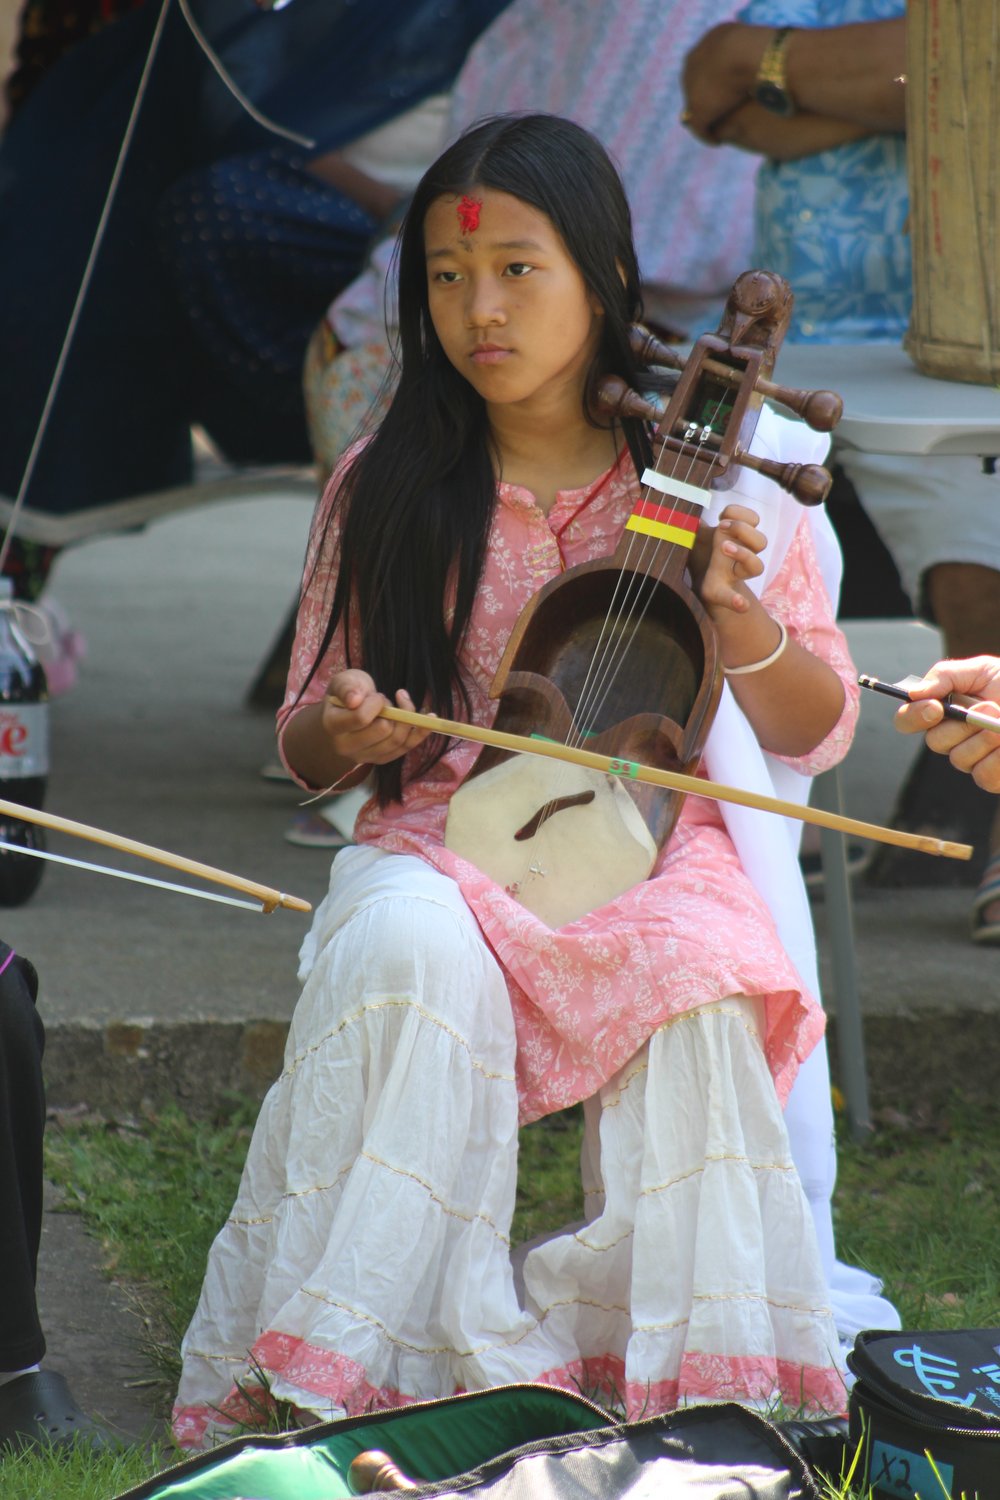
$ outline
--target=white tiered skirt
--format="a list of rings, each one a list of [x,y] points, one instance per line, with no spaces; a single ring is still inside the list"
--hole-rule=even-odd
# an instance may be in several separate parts
[[[514,1080],[515,1039],[505,979],[454,883],[417,858],[357,847],[338,856],[332,886],[303,949],[304,990],[291,1026],[283,1071],[262,1106],[235,1207],[212,1248],[200,1302],[185,1339],[174,1429],[183,1444],[196,1447],[252,1415],[263,1379],[272,1396],[323,1418],[514,1381],[540,1380],[581,1391],[634,1417],[709,1398],[839,1412],[845,1404],[840,1355],[813,1220],[791,1161],[785,1128],[763,1054],[755,1002],[742,996],[678,1013],[587,1106],[583,1166],[588,1222],[530,1249],[515,1279],[510,1243],[517,1165],[518,1100]]]

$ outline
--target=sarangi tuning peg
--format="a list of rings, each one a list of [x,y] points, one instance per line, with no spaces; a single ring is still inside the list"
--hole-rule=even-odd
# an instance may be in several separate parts
[[[829,390],[806,390],[785,386],[766,379],[758,379],[755,388],[759,393],[792,411],[816,431],[829,432],[837,425],[843,415],[843,401],[839,395]],[[644,367],[654,365],[676,370],[683,370],[684,358],[641,325],[633,325],[630,334],[630,345],[637,359]],[[740,383],[742,371],[711,358],[707,358],[702,368],[734,387]]]
[[[737,448],[733,460],[770,478],[791,494],[802,504],[811,506],[822,503],[828,495],[832,482],[830,473],[821,466],[779,462],[754,455]],[[659,422],[664,410],[664,404],[645,398],[630,388],[620,376],[607,376],[597,384],[596,404],[600,410],[617,417]]]
[[[684,358],[675,350],[655,337],[648,328],[640,324],[634,324],[630,326],[629,343],[637,362],[644,367],[654,365],[664,368],[679,370],[684,368]]]
[[[782,463],[737,450],[734,456],[734,461],[771,479],[794,496],[799,503],[808,506],[819,505],[825,501],[832,485],[832,476],[824,467],[812,464]]]
[[[795,413],[815,431],[830,432],[837,426],[843,414],[843,399],[836,393],[829,390],[805,390],[784,386],[768,380],[758,380],[756,389],[764,396],[779,403]]]
[[[602,378],[597,384],[594,404],[600,412],[620,418],[627,418],[658,423],[665,408],[665,404],[644,397],[632,389],[622,377],[611,375]]]

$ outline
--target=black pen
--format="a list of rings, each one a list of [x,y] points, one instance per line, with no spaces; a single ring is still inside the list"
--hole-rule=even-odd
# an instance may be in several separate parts
[[[913,675],[894,683],[889,683],[869,675],[861,674],[858,679],[859,685],[898,699],[909,702],[922,701],[932,702],[942,700],[913,700],[907,688],[916,686],[924,680]],[[942,701],[944,717],[963,721],[977,728],[1000,734],[1000,717],[992,717],[975,709],[952,703],[947,701]]]

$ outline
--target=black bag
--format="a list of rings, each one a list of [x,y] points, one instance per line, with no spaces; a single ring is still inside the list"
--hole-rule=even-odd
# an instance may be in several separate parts
[[[847,1364],[857,1379],[850,1396],[850,1440],[862,1453],[856,1480],[870,1485],[875,1494],[899,1500],[958,1500],[962,1495],[990,1500],[1000,1495],[1000,1328],[945,1331],[866,1332],[858,1335]]]
[[[350,1463],[361,1451],[382,1450],[405,1474],[421,1481],[418,1494],[440,1500],[593,1500],[656,1496],[660,1500],[821,1500],[803,1459],[769,1422],[732,1402],[703,1406],[638,1423],[608,1425],[608,1415],[590,1402],[544,1385],[513,1385],[322,1424],[288,1435],[240,1437],[182,1463],[118,1497],[124,1500],[341,1500],[351,1494],[347,1478]]]

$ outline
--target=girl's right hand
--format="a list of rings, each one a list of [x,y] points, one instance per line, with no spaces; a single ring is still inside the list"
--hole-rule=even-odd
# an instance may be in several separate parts
[[[373,679],[363,671],[352,669],[335,674],[330,680],[323,706],[323,728],[336,755],[355,764],[385,764],[403,756],[420,744],[430,732],[379,718],[381,711],[389,701],[376,689]],[[412,711],[415,707],[408,693],[401,689],[396,694],[396,706]]]

